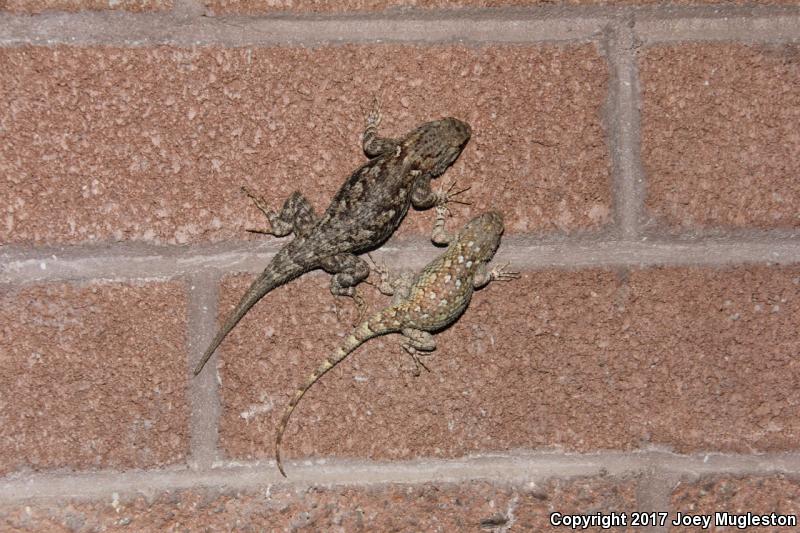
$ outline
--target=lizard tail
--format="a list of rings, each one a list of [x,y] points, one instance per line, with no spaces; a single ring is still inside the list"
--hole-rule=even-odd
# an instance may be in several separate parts
[[[283,468],[280,453],[280,447],[283,435],[291,415],[300,400],[316,381],[366,341],[374,337],[397,331],[395,324],[385,325],[382,320],[387,310],[383,310],[363,322],[344,340],[343,344],[312,373],[307,380],[295,393],[285,410],[278,426],[275,443],[275,456],[278,468],[283,477],[287,477]]]
[[[261,275],[255,280],[217,333],[214,339],[193,371],[194,375],[198,375],[202,370],[204,366],[228,334],[253,306],[270,291],[282,285],[303,274],[306,270],[279,254],[273,260]]]

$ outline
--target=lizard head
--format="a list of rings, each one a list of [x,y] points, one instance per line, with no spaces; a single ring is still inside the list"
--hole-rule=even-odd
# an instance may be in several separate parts
[[[502,215],[496,211],[489,211],[474,218],[467,223],[458,234],[457,242],[462,246],[465,258],[477,263],[490,261],[499,246],[504,227]]]
[[[423,124],[406,137],[405,144],[415,147],[414,151],[421,169],[427,169],[431,177],[436,177],[442,174],[458,157],[471,136],[471,128],[467,123],[451,117],[441,119]]]

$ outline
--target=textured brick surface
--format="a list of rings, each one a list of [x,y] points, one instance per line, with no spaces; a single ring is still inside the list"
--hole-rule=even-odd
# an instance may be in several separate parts
[[[320,211],[349,173],[366,160],[358,147],[364,116],[374,94],[384,95],[384,134],[398,135],[429,119],[451,114],[471,122],[476,135],[447,177],[471,185],[472,212],[490,205],[505,210],[509,231],[594,228],[609,221],[608,160],[600,114],[606,97],[607,65],[592,45],[572,47],[491,46],[485,47],[438,46],[430,47],[397,46],[182,50],[167,48],[0,48],[0,66],[6,74],[0,88],[0,120],[5,131],[0,146],[0,211],[0,242],[41,243],[128,240],[179,242],[246,238],[245,226],[263,226],[262,216],[238,190],[242,184],[264,193],[269,204],[278,207],[295,188],[304,191]],[[430,227],[432,212],[414,216],[404,231]],[[459,209],[459,217],[469,217],[470,209]]]
[[[458,456],[482,451],[556,447],[570,450],[631,449],[656,444],[680,451],[719,450],[742,452],[795,449],[800,432],[796,387],[800,380],[800,269],[752,268],[719,271],[698,269],[660,269],[636,271],[624,276],[605,271],[528,273],[518,282],[492,285],[476,294],[468,311],[455,326],[437,336],[439,348],[427,363],[432,372],[412,377],[409,357],[398,347],[399,337],[382,337],[361,348],[323,378],[302,400],[287,431],[284,450],[287,457],[336,455],[394,459],[421,456]],[[339,342],[353,316],[351,303],[329,295],[326,275],[302,279],[267,296],[223,343],[221,446],[236,458],[270,457],[275,424],[291,393]],[[234,278],[223,289],[223,309],[228,310],[246,287],[246,279]]]
[[[488,8],[514,6],[527,6],[531,7],[559,5],[650,5],[663,2],[659,0],[568,0],[564,1],[540,0],[348,0],[344,1],[332,0],[205,0],[204,4],[210,14],[243,13],[255,14],[287,11],[308,12],[378,11],[383,10],[424,9]],[[672,5],[712,4],[747,4],[751,5],[772,4],[797,4],[798,0],[764,0],[758,1],[738,0],[676,0],[668,3]]]
[[[392,485],[363,488],[313,488],[290,490],[275,485],[258,492],[237,493],[233,492],[189,491],[130,499],[122,498],[94,503],[31,504],[27,507],[0,507],[0,527],[5,531],[173,531],[178,530],[243,531],[497,531],[504,526],[508,532],[539,531],[563,531],[549,527],[549,513],[555,511],[567,513],[592,512],[598,509],[624,511],[635,510],[633,481],[623,479],[596,478],[528,484],[524,487],[498,486],[483,482],[458,484]]]
[[[673,47],[661,46],[649,49],[641,55],[643,160],[648,181],[647,205],[654,215],[673,227],[755,226],[764,227],[800,227],[800,133],[797,126],[800,121],[800,92],[797,88],[800,77],[800,47],[795,45],[777,46],[753,46],[722,44],[700,44]]]
[[[69,11],[92,10],[123,10],[135,12],[167,10],[173,7],[173,0],[0,0],[0,10],[7,10],[20,13],[39,13],[47,11]]]
[[[671,506],[674,513],[679,511],[685,514],[712,514],[719,512],[726,512],[736,515],[744,515],[748,512],[761,515],[773,513],[800,517],[800,483],[797,479],[787,478],[783,476],[771,476],[767,477],[709,477],[694,481],[681,483],[673,492]],[[745,531],[762,533],[784,531],[795,531],[797,528],[775,527],[748,527]],[[670,531],[675,533],[697,531],[697,527],[673,527]],[[724,527],[712,527],[706,531],[733,531],[742,530],[732,526]]]
[[[158,466],[181,460],[187,453],[185,298],[182,283],[131,285],[100,283],[78,287],[60,284],[29,286],[18,289],[4,288],[0,294],[0,474],[18,470],[121,468]]]

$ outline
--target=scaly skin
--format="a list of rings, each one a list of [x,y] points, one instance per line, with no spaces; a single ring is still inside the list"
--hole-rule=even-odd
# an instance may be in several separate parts
[[[266,207],[260,199],[248,192],[270,221],[272,229],[260,232],[282,237],[294,233],[295,239],[279,251],[261,275],[255,280],[219,331],[194,370],[196,376],[226,336],[256,302],[272,290],[310,271],[321,268],[332,274],[331,291],[334,295],[355,296],[355,286],[369,275],[369,265],[355,255],[379,247],[396,230],[411,205],[418,209],[425,209],[450,202],[447,194],[431,190],[431,180],[442,174],[458,157],[471,134],[469,125],[454,118],[447,118],[423,124],[399,140],[377,137],[377,128],[380,122],[380,114],[377,108],[368,117],[362,148],[371,159],[352,174],[340,189],[323,215],[318,219],[309,203],[299,192],[295,192],[285,203],[280,213],[276,214]]]
[[[394,303],[360,323],[333,354],[328,357],[296,392],[286,409],[278,426],[275,443],[275,456],[280,473],[286,478],[280,456],[280,447],[283,435],[291,415],[301,398],[318,379],[369,339],[382,335],[400,332],[406,338],[402,346],[412,357],[417,365],[416,374],[421,365],[416,351],[433,351],[437,345],[431,334],[455,322],[468,306],[474,289],[482,287],[494,280],[506,281],[518,277],[518,273],[505,271],[503,267],[488,270],[488,264],[499,245],[503,229],[502,216],[496,212],[488,212],[469,221],[454,239],[444,231],[445,209],[440,207],[437,211],[437,220],[433,240],[440,243],[450,242],[448,249],[440,256],[429,264],[414,278],[409,287],[396,287]],[[384,270],[382,274],[382,292],[391,293]]]

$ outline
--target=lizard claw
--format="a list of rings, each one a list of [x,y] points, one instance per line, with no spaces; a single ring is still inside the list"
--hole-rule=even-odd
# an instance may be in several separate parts
[[[436,207],[443,207],[448,210],[447,203],[455,203],[463,205],[470,205],[470,202],[455,199],[455,197],[465,192],[469,191],[472,187],[467,187],[454,191],[453,190],[456,185],[456,181],[452,181],[446,189],[442,186],[436,193]]]
[[[380,276],[382,281],[388,277],[388,270],[384,262],[382,260],[380,263],[375,261],[375,259],[368,252],[367,256],[372,264],[372,270]]]
[[[271,230],[264,229],[250,228],[245,228],[245,231],[252,233],[267,235],[275,236],[274,232]]]
[[[275,212],[267,206],[262,197],[258,196],[243,185],[240,190],[254,202],[256,206],[266,217],[270,221],[276,216]],[[247,232],[277,236],[273,229],[259,229],[245,228]]]
[[[492,280],[499,281],[509,281],[520,278],[520,272],[506,270],[510,263],[506,263],[503,265],[497,266],[492,269],[490,273]]]
[[[412,372],[415,377],[419,377],[421,373],[420,368],[424,369],[430,373],[430,369],[423,363],[419,357],[417,350],[412,346],[408,344],[403,344],[402,346],[405,351],[410,355],[415,364],[415,368]]]
[[[268,209],[264,203],[262,198],[257,195],[245,186],[241,186],[240,188],[242,192],[252,200],[256,205],[260,209]]]

